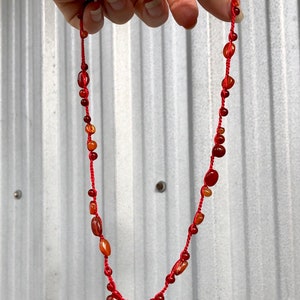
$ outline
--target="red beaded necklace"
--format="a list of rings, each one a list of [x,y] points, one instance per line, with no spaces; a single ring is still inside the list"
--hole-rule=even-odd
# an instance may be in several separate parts
[[[211,187],[217,183],[219,177],[218,173],[214,168],[214,161],[216,157],[219,158],[224,156],[226,151],[223,145],[225,141],[224,134],[225,130],[222,126],[223,117],[227,116],[228,111],[225,106],[226,98],[229,97],[229,90],[234,85],[235,81],[230,75],[230,70],[231,58],[234,54],[235,50],[235,46],[233,42],[237,40],[237,35],[234,30],[235,24],[235,18],[240,12],[238,6],[239,4],[237,0],[231,0],[231,25],[228,37],[228,41],[224,47],[223,54],[226,59],[226,68],[225,75],[221,84],[221,104],[219,110],[219,117],[214,138],[214,145],[212,149],[209,166],[203,180],[203,184],[200,191],[200,197],[197,209],[194,215],[193,220],[188,229],[185,245],[179,256],[179,259],[175,262],[165,280],[164,287],[150,300],[161,300],[166,299],[164,295],[170,284],[173,284],[178,276],[187,268],[190,255],[188,251],[192,236],[198,232],[198,227],[204,219],[204,215],[202,212],[202,208],[205,197],[210,197],[212,193]],[[84,41],[88,34],[83,27],[82,13],[80,17],[81,59],[81,70],[78,75],[78,84],[80,88],[79,95],[81,98],[81,104],[85,109],[84,123],[86,123],[85,130],[87,134],[87,147],[89,155],[90,167],[90,179],[91,187],[87,193],[92,199],[89,204],[90,214],[93,216],[91,220],[91,227],[93,234],[99,238],[99,249],[104,257],[104,273],[108,280],[107,289],[110,293],[105,300],[126,300],[117,289],[116,283],[112,276],[113,271],[109,263],[109,257],[111,254],[111,248],[110,244],[103,234],[102,225],[102,219],[98,212],[97,195],[97,191],[95,182],[94,163],[98,156],[96,152],[97,144],[93,137],[96,130],[95,126],[91,122],[91,118],[89,108],[89,91],[87,87],[89,83],[88,66],[85,59],[85,46]]]

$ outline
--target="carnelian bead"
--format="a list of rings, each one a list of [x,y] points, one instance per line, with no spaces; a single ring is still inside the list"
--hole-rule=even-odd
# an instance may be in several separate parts
[[[211,189],[207,186],[202,186],[201,191],[201,195],[205,197],[209,197],[213,194],[212,193]]]
[[[113,282],[109,282],[107,285],[107,290],[111,291],[111,292],[115,291],[116,287],[114,283]]]
[[[229,42],[224,46],[223,50],[223,54],[225,58],[230,58],[234,55],[235,51],[235,47],[234,43],[230,42]]]
[[[192,234],[197,234],[198,233],[198,229],[196,225],[195,224],[191,224],[189,228],[189,233]]]
[[[220,134],[224,134],[225,132],[225,128],[224,127],[220,127],[217,129],[217,133]]]
[[[84,97],[81,101],[81,105],[85,107],[89,105],[89,100],[85,98]]]
[[[88,36],[88,32],[84,30],[80,30],[80,37],[83,39],[87,37]]]
[[[154,299],[157,300],[164,300],[165,299],[163,294],[162,293],[158,293],[160,294],[156,295]]]
[[[219,158],[224,156],[226,152],[226,150],[224,146],[219,144],[217,144],[213,147],[212,151],[212,155],[216,157],[220,157]]]
[[[110,295],[106,297],[106,300],[116,300],[116,298],[112,295]]]
[[[101,252],[104,256],[110,256],[111,252],[111,248],[109,243],[106,239],[102,238],[101,237],[99,244],[99,248]]]
[[[224,98],[225,98],[229,97],[230,94],[228,90],[223,89],[221,92],[221,97]]]
[[[204,178],[204,181],[207,186],[213,186],[217,183],[218,179],[219,176],[217,171],[213,169],[209,169]]]
[[[90,134],[94,134],[96,131],[96,130],[95,126],[91,124],[87,124],[85,127],[85,131]]]
[[[107,276],[111,276],[113,272],[112,270],[108,265],[106,268],[105,266],[104,274]]]
[[[91,223],[91,227],[92,231],[95,236],[99,236],[99,238],[102,234],[102,224],[101,220],[99,216],[96,216],[92,218]]]
[[[194,217],[194,222],[196,225],[200,225],[203,221],[205,216],[202,212],[197,212]]]
[[[91,189],[88,191],[88,195],[91,197],[96,197],[97,195],[97,191],[95,189]]]
[[[95,215],[97,212],[97,205],[96,201],[90,201],[89,208],[90,213],[91,215]]]
[[[185,250],[181,253],[180,258],[183,260],[188,260],[190,257],[190,255],[188,251]]]
[[[233,10],[234,10],[234,13],[236,16],[240,14],[240,10],[236,5]]]
[[[79,92],[79,96],[82,98],[87,98],[89,96],[89,92],[88,89],[84,88],[85,89],[81,89]]]
[[[179,276],[178,275],[182,274],[187,267],[188,266],[188,262],[186,261],[185,261],[179,260],[181,261],[178,261],[175,265],[173,269],[175,274],[175,275]]]
[[[91,140],[87,142],[87,149],[90,151],[92,151],[96,149],[97,147],[97,142],[93,140]]]
[[[80,71],[78,74],[78,76],[77,80],[78,84],[81,88],[85,88],[89,83],[89,77],[88,73],[84,71]]]
[[[216,134],[215,139],[214,137],[214,142],[217,144],[223,144],[225,141],[225,137],[221,134]]]
[[[170,274],[166,276],[166,282],[169,284],[173,284],[175,281],[175,276]]]
[[[226,75],[222,82],[222,87],[226,89],[228,89],[232,88],[235,82],[235,81],[231,76],[227,75],[227,77]]]
[[[92,161],[96,160],[98,158],[98,154],[95,152],[91,151],[89,154],[89,159]]]
[[[228,37],[230,41],[236,41],[238,37],[238,36],[235,32],[231,31],[233,32],[230,32]]]
[[[85,118],[83,119],[85,123],[88,123],[88,125],[91,121],[91,117],[87,115],[83,117]]]
[[[228,115],[228,109],[224,107],[221,107],[219,111],[220,116],[224,117]]]

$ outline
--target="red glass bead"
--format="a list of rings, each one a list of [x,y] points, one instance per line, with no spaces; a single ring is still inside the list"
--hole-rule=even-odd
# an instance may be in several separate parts
[[[204,178],[204,181],[207,186],[213,186],[217,183],[218,179],[219,176],[217,171],[213,169],[209,169]]]
[[[92,151],[96,149],[97,147],[97,142],[93,140],[91,140],[87,142],[87,149],[90,151]]]
[[[82,63],[81,65],[81,69],[84,71],[88,70],[88,65],[86,63]]]
[[[211,189],[207,186],[202,186],[201,191],[201,195],[205,197],[209,197],[213,194],[212,193]]]
[[[181,259],[184,260],[189,260],[190,256],[189,252],[185,250],[185,251],[182,252],[180,256]]]
[[[222,82],[222,87],[226,89],[228,89],[232,88],[235,82],[235,81],[231,76],[227,75],[227,77],[226,75]]]
[[[240,14],[240,10],[236,5],[233,10],[234,10],[234,13],[236,16]]]
[[[99,216],[96,216],[92,218],[91,223],[91,227],[92,231],[95,236],[99,236],[99,238],[102,234],[102,222]]]
[[[106,297],[106,300],[118,300],[112,295],[110,295]]]
[[[78,74],[78,78],[77,80],[78,84],[81,88],[85,88],[89,83],[89,77],[88,73],[84,71],[80,71]]]
[[[106,268],[105,266],[104,274],[107,276],[111,276],[113,272],[112,270],[108,265]]]
[[[170,274],[166,276],[166,282],[169,284],[173,284],[175,281],[175,276]]]
[[[89,154],[89,159],[92,161],[96,160],[98,158],[98,154],[95,152],[91,151]]]
[[[232,2],[231,2],[233,6],[239,6],[239,0],[232,0]]]
[[[91,121],[91,117],[87,115],[86,115],[83,120],[84,120],[84,122],[89,124]]]
[[[220,134],[224,134],[225,132],[225,128],[223,127],[218,127],[217,129],[217,133]]]
[[[236,41],[238,39],[238,35],[234,32],[232,32],[234,31],[230,32],[228,37],[230,41]]]
[[[107,285],[107,290],[111,291],[111,292],[115,291],[116,287],[114,283],[113,282],[109,282]]]
[[[81,101],[81,105],[85,107],[89,105],[89,100],[85,98],[84,97]]]
[[[95,215],[97,212],[97,205],[96,201],[90,201],[89,208],[90,213],[91,215]]]
[[[177,274],[177,276],[183,273],[187,267],[188,266],[188,262],[186,261],[179,260],[174,266],[173,269],[176,276]]]
[[[89,92],[88,89],[84,88],[85,89],[81,89],[79,92],[79,96],[82,98],[87,98],[89,96]]]
[[[228,90],[224,90],[224,88],[221,92],[221,96],[222,98],[226,98],[229,97],[230,94]]]
[[[99,244],[99,248],[101,252],[104,256],[110,256],[111,252],[111,248],[109,243],[106,239],[102,238],[101,237]]]
[[[200,225],[203,221],[205,216],[202,212],[197,212],[194,217],[194,222],[196,225]]]
[[[212,155],[216,157],[220,157],[219,158],[224,156],[226,152],[226,150],[224,146],[219,144],[217,144],[213,147],[212,151]]]
[[[95,126],[91,124],[87,124],[85,127],[85,131],[90,134],[94,134],[96,131],[96,130]]]
[[[223,54],[225,58],[230,58],[234,55],[235,51],[235,47],[234,43],[230,42],[229,42],[224,46],[223,50]]]
[[[224,117],[228,115],[228,109],[224,107],[221,107],[219,111],[219,114]]]
[[[83,40],[84,39],[88,36],[88,32],[84,30],[80,30],[80,36]]]
[[[165,299],[163,294],[162,293],[158,293],[160,294],[156,295],[154,299],[157,300],[164,300]]]
[[[95,189],[91,189],[88,191],[88,195],[91,197],[96,197],[97,195],[97,191]]]
[[[197,234],[198,233],[198,229],[196,225],[195,224],[191,224],[189,228],[189,233],[192,234]]]
[[[216,134],[215,139],[214,137],[214,142],[217,144],[223,144],[225,141],[225,137],[221,134]]]

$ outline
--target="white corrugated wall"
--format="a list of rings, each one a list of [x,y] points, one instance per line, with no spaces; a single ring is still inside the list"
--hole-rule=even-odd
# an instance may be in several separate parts
[[[96,126],[99,158],[95,163],[101,213],[105,223],[105,234],[112,246],[111,261],[118,287],[128,300],[149,299],[163,286],[165,276],[177,258],[184,244],[186,232],[196,205],[204,173],[207,169],[219,103],[220,82],[224,73],[224,60],[221,54],[229,26],[201,11],[197,27],[190,32],[178,27],[171,18],[162,28],[149,29],[136,18],[122,27],[106,23],[101,33],[89,37],[87,45],[87,59],[90,67],[92,111],[93,121]],[[1,180],[0,209],[0,300],[84,300],[105,300],[107,295],[101,255],[98,250],[98,240],[91,234],[87,192],[89,183],[83,116],[76,81],[80,60],[78,32],[67,25],[51,1],[27,0],[1,0],[1,38],[0,175]],[[221,178],[213,191],[213,196],[205,201],[203,211],[206,217],[191,245],[191,258],[189,267],[167,291],[166,299],[221,300],[300,300],[300,123],[299,2],[295,0],[253,1],[242,1],[245,19],[238,29],[237,55],[233,58],[232,76],[237,80],[228,100],[229,116],[225,119],[227,155],[215,162]],[[154,187],[163,179],[168,187],[164,193],[158,193]],[[20,200],[14,197],[17,190],[23,191]]]

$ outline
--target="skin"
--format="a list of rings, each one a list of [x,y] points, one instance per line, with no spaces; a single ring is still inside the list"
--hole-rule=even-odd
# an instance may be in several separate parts
[[[83,17],[84,27],[87,32],[91,34],[98,32],[104,25],[104,17],[117,24],[123,24],[130,20],[134,14],[138,15],[142,21],[151,27],[157,27],[165,23],[168,18],[170,11],[177,23],[187,29],[191,29],[196,25],[198,16],[198,8],[196,0],[102,0],[100,1],[90,2],[85,6]],[[79,29],[79,23],[78,14],[83,10],[85,0],[54,0],[54,1],[63,14],[66,20],[75,28]],[[210,13],[219,19],[225,21],[230,21],[230,0],[198,0],[201,6]],[[240,22],[243,18],[242,12],[236,17],[236,22]]]

